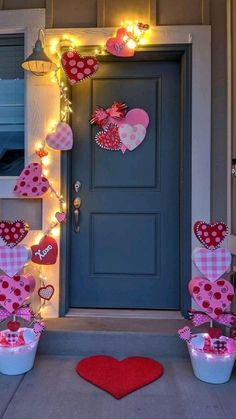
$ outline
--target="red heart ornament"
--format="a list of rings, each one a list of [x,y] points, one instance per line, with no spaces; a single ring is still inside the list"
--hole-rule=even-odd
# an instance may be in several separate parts
[[[33,276],[29,274],[25,274],[23,275],[16,275],[12,277],[13,278],[4,275],[0,276],[0,304],[5,308],[11,313],[18,309],[24,302],[31,292],[32,293],[35,287],[35,280]]]
[[[118,127],[114,124],[108,124],[104,130],[105,131],[101,131],[96,134],[95,139],[96,143],[102,148],[107,149],[105,150],[117,151],[121,149],[121,141],[119,135]]]
[[[20,327],[20,322],[16,321],[9,321],[7,324],[8,329],[13,332],[16,332]]]
[[[32,253],[32,257],[31,259],[34,263],[42,265],[51,265],[56,263],[58,254],[58,248],[56,240],[52,237],[48,236],[44,236],[40,241],[38,245],[33,245],[31,248]]]
[[[55,132],[49,133],[46,137],[46,142],[48,146],[56,150],[61,150],[65,151],[71,149],[73,145],[73,135],[71,127],[66,123],[65,122],[61,122],[57,124]]]
[[[66,51],[62,56],[61,63],[62,61],[62,66],[66,74],[71,85],[73,85],[91,76],[97,71],[99,67],[99,63],[97,59],[93,56],[82,56],[75,51]]]
[[[209,223],[202,221],[198,220],[194,225],[193,229],[196,236],[199,241],[208,249],[212,250],[217,249],[225,238],[228,233],[228,228],[226,224],[222,222],[217,222],[209,224]]]
[[[211,339],[216,339],[220,338],[223,334],[221,329],[217,327],[209,327],[208,329],[208,333]]]
[[[54,291],[55,291],[53,286],[51,285],[47,285],[47,286],[39,288],[38,293],[38,294],[42,299],[47,300],[49,301],[52,297],[54,293]]]
[[[153,359],[142,357],[130,357],[120,361],[110,356],[97,355],[99,356],[93,356],[83,359],[77,364],[76,369],[77,373],[83,378],[96,386],[109,393],[118,400],[130,393],[156,380],[161,377],[164,371],[163,365]]]
[[[117,32],[116,37],[112,37],[107,40],[106,45],[107,51],[111,54],[115,56],[122,57],[130,57],[134,55],[135,50],[128,47],[126,42],[128,38],[128,33],[126,29],[124,28],[119,28]]]
[[[1,221],[0,222],[0,236],[7,246],[11,248],[11,247],[15,247],[16,245],[22,241],[27,234],[29,230],[29,226],[26,222],[22,220],[8,221],[3,220]]]
[[[23,169],[20,175],[14,188],[14,193],[18,196],[22,196],[30,198],[31,197],[38,197],[44,195],[50,187],[48,180],[42,174],[42,166],[38,163],[31,163]]]
[[[195,301],[203,310],[207,314],[212,318],[215,319],[225,311],[229,307],[232,302],[234,295],[234,290],[232,285],[228,281],[223,278],[216,280],[218,281],[211,282],[204,278],[196,277],[191,279],[189,283],[189,291],[191,295]]]

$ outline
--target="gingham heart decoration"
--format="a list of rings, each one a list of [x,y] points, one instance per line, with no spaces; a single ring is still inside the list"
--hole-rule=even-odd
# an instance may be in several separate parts
[[[232,285],[228,281],[223,278],[216,280],[218,281],[211,282],[206,279],[200,277],[196,277],[191,279],[189,283],[189,291],[194,300],[203,311],[212,318],[215,319],[219,316],[229,307],[232,302],[234,295],[234,290]]]
[[[223,248],[219,248],[212,251],[204,248],[195,248],[193,255],[193,260],[195,264],[201,273],[205,275],[205,277],[211,281],[214,281],[221,277],[221,275],[227,271],[230,266],[231,262],[231,255],[228,249]]]
[[[65,151],[71,149],[73,145],[73,134],[71,128],[68,124],[64,122],[59,122],[56,127],[55,132],[51,133],[49,133],[46,137],[46,142],[48,146],[56,150],[61,150]]]
[[[225,238],[228,233],[228,228],[226,224],[222,222],[218,222],[212,223],[210,224],[204,221],[196,221],[193,228],[195,234],[199,241],[208,249],[213,250],[219,247],[222,242]]]
[[[6,246],[0,246],[0,269],[4,272],[10,277],[12,277],[18,273],[24,266],[29,260],[31,256],[31,252],[26,246],[22,245],[19,245],[13,248],[9,248]]]
[[[51,299],[53,295],[55,290],[54,289],[53,285],[50,284],[44,287],[39,288],[38,293],[39,297],[45,300],[49,300]]]

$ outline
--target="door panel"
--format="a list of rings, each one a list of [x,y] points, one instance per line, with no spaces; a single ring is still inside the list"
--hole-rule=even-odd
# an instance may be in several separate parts
[[[80,215],[80,233],[71,232],[71,270],[70,291],[71,307],[89,307],[179,309],[179,159],[179,128],[180,84],[179,63],[174,61],[167,62],[156,61],[153,52],[149,61],[144,61],[132,61],[108,61],[100,63],[100,68],[95,77],[72,87],[73,116],[72,123],[75,143],[72,153],[72,181],[79,180],[82,185],[79,195],[82,201]],[[131,108],[140,107],[148,112],[150,119],[146,137],[141,145],[132,152],[121,153],[102,149],[95,143],[94,138],[99,129],[89,124],[91,114],[97,105],[108,107],[115,101],[124,101]],[[74,191],[73,198],[77,195]]]

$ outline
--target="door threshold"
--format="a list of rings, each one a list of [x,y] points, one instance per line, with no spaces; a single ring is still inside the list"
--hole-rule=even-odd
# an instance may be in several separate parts
[[[164,320],[170,319],[177,320],[184,319],[180,311],[153,310],[134,310],[112,309],[87,309],[71,308],[66,315],[66,317],[76,317],[103,318],[107,318],[144,319],[166,319]]]

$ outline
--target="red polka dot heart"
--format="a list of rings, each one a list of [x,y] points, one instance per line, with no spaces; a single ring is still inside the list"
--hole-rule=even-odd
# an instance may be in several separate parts
[[[213,250],[219,247],[222,242],[225,238],[228,232],[228,228],[226,224],[222,222],[218,222],[210,224],[206,222],[202,221],[196,221],[194,225],[194,232],[199,241],[208,249]]]
[[[0,223],[0,236],[1,238],[8,247],[14,247],[24,239],[24,238],[27,234],[29,230],[29,225],[22,220],[17,220],[12,222],[10,221],[1,220]]]
[[[87,78],[92,76],[99,68],[99,64],[97,60],[94,56],[82,56],[75,51],[66,51],[62,56],[61,63],[62,61],[62,66],[66,74],[71,85],[73,85]]]

